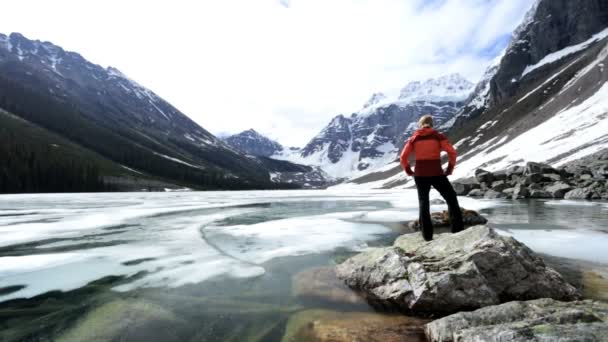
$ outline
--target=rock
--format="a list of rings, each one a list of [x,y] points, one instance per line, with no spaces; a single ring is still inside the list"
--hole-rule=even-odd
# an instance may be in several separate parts
[[[488,223],[487,219],[475,211],[462,208],[461,209],[462,216],[465,227],[468,227]],[[431,213],[431,218],[434,228],[441,228],[450,227],[450,222],[449,211],[445,211]],[[419,231],[420,229],[419,220],[414,220],[416,221],[412,221],[407,225],[412,229]]]
[[[558,182],[558,183],[553,184],[545,188],[545,191],[549,193],[553,198],[557,198],[559,199],[564,198],[565,194],[573,189],[571,185],[562,182]]]
[[[575,175],[574,174],[569,172],[566,168],[561,168],[557,170],[559,174],[562,178],[567,179],[571,178]]]
[[[362,293],[373,306],[380,308],[393,308],[420,313],[445,314],[499,304],[506,301],[532,299],[547,297],[562,300],[580,299],[580,291],[564,281],[559,273],[544,264],[543,260],[524,245],[511,237],[501,236],[488,226],[476,226],[455,234],[438,234],[433,241],[425,242],[420,234],[404,234],[396,240],[393,247],[378,248],[357,255],[337,266],[337,275],[350,287]]]
[[[438,198],[436,198],[430,201],[431,206],[432,205],[443,205],[447,203],[443,200]]]
[[[580,188],[569,191],[565,194],[564,198],[567,199],[583,199],[588,200],[586,199],[591,199],[593,192],[587,188]]]
[[[525,168],[521,166],[516,165],[508,168],[507,168],[506,172],[509,177],[511,177],[515,175],[518,176],[520,176],[524,174]]]
[[[546,199],[553,198],[551,194],[550,193],[546,191],[533,189],[533,190],[530,191],[530,193],[529,197],[531,198],[542,199]]]
[[[486,224],[488,221],[486,218],[477,212],[472,210],[462,209],[462,212],[463,222],[465,226],[466,227],[470,226],[474,226],[482,224]]]
[[[540,184],[536,183],[532,183],[534,184],[530,184],[528,187],[529,190],[543,190],[543,188]]]
[[[346,342],[355,341],[359,342],[374,341],[383,342],[402,341],[425,342],[424,325],[430,321],[428,320],[400,315],[389,315],[374,313],[352,312],[340,312],[325,310],[304,310],[290,317],[286,327],[282,342],[310,341],[325,342]]]
[[[527,185],[529,185],[541,182],[543,178],[542,174],[538,173],[533,173],[525,176],[524,180],[524,184]]]
[[[501,192],[500,192],[490,189],[484,194],[484,198],[487,199],[497,199],[506,198],[507,196]]]
[[[472,188],[469,184],[457,183],[455,182],[452,184],[455,191],[458,196],[464,196],[468,194],[472,189]]]
[[[587,300],[574,302],[562,302],[549,299],[539,299],[525,302],[510,302],[505,304],[483,308],[472,312],[462,312],[436,320],[426,325],[426,333],[429,340],[434,342],[473,341],[605,341],[608,335],[608,303]]]
[[[171,312],[155,304],[140,300],[114,300],[99,307],[86,314],[73,328],[66,331],[56,340],[61,342],[78,341],[127,341],[131,340],[152,341],[180,341],[184,339],[177,332],[186,323],[179,319]]]
[[[545,182],[557,182],[562,181],[562,176],[558,174],[542,174],[542,181]]]
[[[522,199],[527,198],[530,194],[529,190],[524,186],[521,184],[517,184],[513,189],[512,195],[512,199]]]
[[[473,197],[482,197],[484,196],[484,192],[480,189],[473,189],[475,190],[471,190],[468,194],[468,196]]]
[[[547,164],[538,163],[534,162],[528,162],[526,165],[524,172],[525,175],[536,174],[534,173],[543,174],[553,174],[553,173],[557,174],[559,172]]]
[[[502,190],[502,193],[506,195],[507,198],[512,198],[514,190],[513,186],[512,188],[509,188]]]
[[[491,189],[497,192],[501,192],[505,189],[507,188],[507,184],[504,180],[500,180],[498,181],[494,181],[491,186]]]
[[[489,172],[482,169],[477,169],[475,172],[475,176],[476,180],[480,183],[491,183],[494,179],[494,178],[493,174]]]
[[[590,174],[581,174],[578,178],[583,181],[586,180],[590,180],[594,177]]]
[[[344,285],[344,283],[337,278],[334,267],[317,267],[299,272],[292,277],[292,294],[297,297],[338,303],[359,304],[365,303],[365,300],[359,296],[350,289]]]
[[[601,300],[604,301],[608,301],[608,276],[604,277],[598,272],[594,270],[588,270],[583,272],[582,280],[583,284],[583,292],[584,298]]]
[[[507,172],[506,170],[501,170],[493,173],[493,176],[494,180],[505,181],[506,181],[508,177]]]

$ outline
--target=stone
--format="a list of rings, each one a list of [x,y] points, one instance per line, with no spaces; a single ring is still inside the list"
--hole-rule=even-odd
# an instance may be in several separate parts
[[[529,198],[544,199],[554,198],[552,196],[549,192],[543,190],[532,189],[530,192]]]
[[[468,227],[488,223],[487,219],[477,212],[472,210],[461,208],[461,212],[463,220],[465,227]],[[431,213],[431,218],[434,228],[441,228],[450,227],[450,220],[449,213],[447,210],[440,212],[435,212]],[[412,221],[407,225],[412,229],[417,231],[420,230],[419,220],[414,220],[416,221]]]
[[[72,328],[63,333],[57,340],[62,342],[79,341],[124,341],[135,340],[166,341],[182,341],[181,337],[176,332],[186,323],[179,319],[171,312],[155,304],[140,300],[114,300],[96,308],[85,314],[81,320]]]
[[[582,199],[586,200],[590,199],[593,195],[593,191],[587,188],[578,188],[570,191],[565,194],[564,198],[567,199]]]
[[[431,206],[432,205],[443,205],[447,203],[442,199],[436,198],[430,201]]]
[[[513,199],[522,199],[526,198],[530,195],[530,191],[526,187],[521,184],[517,184],[513,189],[512,196]]]
[[[324,342],[348,342],[352,341],[361,342],[371,341],[384,342],[410,341],[415,342],[426,342],[424,326],[430,320],[400,315],[393,315],[363,312],[341,312],[326,310],[313,309],[299,312],[291,316],[287,323],[282,342],[311,341]]]
[[[500,192],[490,189],[484,194],[484,198],[487,199],[497,199],[506,198],[507,196],[501,192]]]
[[[562,182],[558,182],[546,187],[545,190],[547,192],[554,198],[560,199],[564,198],[565,194],[573,189],[571,185]]]
[[[508,187],[506,182],[504,180],[500,180],[498,181],[494,181],[491,186],[491,189],[498,192],[501,192]]]
[[[559,174],[542,174],[542,181],[545,182],[557,182],[562,181],[562,176]]]
[[[407,312],[441,314],[446,314],[493,305],[512,300],[526,300],[546,297],[562,300],[572,300],[580,298],[580,291],[566,282],[559,273],[546,265],[540,257],[514,238],[500,235],[487,226],[476,226],[455,234],[438,234],[434,240],[426,243],[420,234],[408,234],[400,236],[391,247],[377,248],[354,256],[337,266],[337,274],[348,286],[361,293],[373,307],[384,309],[399,309]]]
[[[361,304],[366,302],[359,296],[350,289],[344,285],[344,283],[337,278],[334,267],[327,267],[320,267],[308,269],[297,273],[292,278],[292,294],[296,297],[338,303]]]
[[[472,189],[471,185],[467,184],[459,183],[455,182],[452,184],[455,191],[458,196],[466,196]]]
[[[590,174],[581,174],[578,178],[583,181],[586,180],[590,180],[594,177]]]
[[[494,179],[494,178],[493,174],[489,172],[482,169],[477,169],[475,172],[475,176],[476,180],[480,183],[491,183]]]
[[[510,188],[509,188],[502,190],[502,193],[506,195],[508,199],[509,198],[512,198],[514,190],[514,188],[512,187]]]
[[[471,190],[468,194],[468,196],[473,197],[482,197],[484,196],[484,192],[480,189],[473,189],[475,190]]]
[[[543,178],[542,174],[538,173],[533,173],[525,176],[524,181],[523,181],[525,185],[530,185],[541,182]]]
[[[506,172],[509,177],[516,176],[520,176],[524,174],[525,168],[522,166],[516,165],[508,168],[507,168]]]
[[[506,170],[501,170],[493,173],[493,176],[494,180],[505,181],[507,180],[508,176],[508,175]]]
[[[533,341],[606,341],[608,334],[608,303],[590,300],[571,302],[563,302],[550,299],[539,299],[528,301],[516,301],[484,308],[471,312],[462,312],[436,320],[426,325],[425,329],[428,340],[434,342],[473,341],[512,341],[516,342]]]
[[[539,174],[545,174],[558,173],[558,171],[553,168],[549,165],[540,163],[532,162],[528,162],[525,167],[524,174],[527,175],[538,173]]]

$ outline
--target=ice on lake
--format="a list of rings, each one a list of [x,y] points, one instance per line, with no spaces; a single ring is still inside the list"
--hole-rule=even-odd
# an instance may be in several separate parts
[[[140,193],[19,195],[0,196],[0,288],[12,287],[18,290],[0,295],[0,301],[23,297],[30,297],[53,290],[68,291],[109,275],[133,277],[133,281],[114,287],[115,291],[126,291],[138,288],[157,287],[171,288],[198,283],[221,276],[237,279],[258,277],[265,274],[267,262],[278,259],[331,252],[335,250],[360,251],[397,235],[390,225],[417,218],[417,198],[414,190],[394,191],[261,191],[239,192]],[[469,209],[480,210],[505,234],[513,235],[534,249],[544,253],[608,263],[608,254],[601,246],[607,243],[605,205],[583,205],[579,202],[545,202],[523,203],[460,198],[461,206]],[[590,223],[580,225],[580,215],[587,216]],[[445,206],[433,206],[432,210],[444,210]]]

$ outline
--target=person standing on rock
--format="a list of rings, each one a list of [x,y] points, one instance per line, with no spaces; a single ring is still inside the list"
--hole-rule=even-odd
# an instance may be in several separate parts
[[[430,213],[429,193],[431,186],[435,188],[445,200],[448,206],[451,226],[451,230],[454,234],[464,229],[462,216],[456,193],[446,176],[451,175],[456,164],[457,153],[445,136],[433,129],[433,119],[431,115],[423,115],[419,121],[419,128],[406,143],[400,156],[401,165],[407,174],[414,177],[417,189],[419,202],[419,220],[423,236],[427,242],[433,239],[433,226]],[[443,171],[440,158],[441,151],[447,152],[449,161],[447,170]],[[409,159],[413,152],[415,156],[415,172],[410,168]]]

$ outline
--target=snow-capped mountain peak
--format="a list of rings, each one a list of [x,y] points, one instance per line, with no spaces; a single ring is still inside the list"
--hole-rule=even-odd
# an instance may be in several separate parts
[[[401,89],[399,100],[418,101],[462,101],[466,99],[473,89],[474,84],[459,74],[451,74],[445,76],[429,79],[423,82],[417,81],[411,82]]]
[[[377,104],[386,99],[387,99],[387,97],[384,93],[378,92],[379,93],[374,93],[370,98],[363,106],[364,109]]]
[[[388,96],[380,92],[374,93],[360,111],[349,116],[337,115],[303,148],[297,153],[278,153],[274,158],[287,160],[297,163],[318,166],[335,179],[351,178],[382,167],[396,159],[398,153],[405,141],[416,128],[416,122],[422,114],[432,114],[438,126],[452,118],[461,107],[473,88],[473,84],[457,73],[441,77],[409,83],[403,89],[400,96]]]

